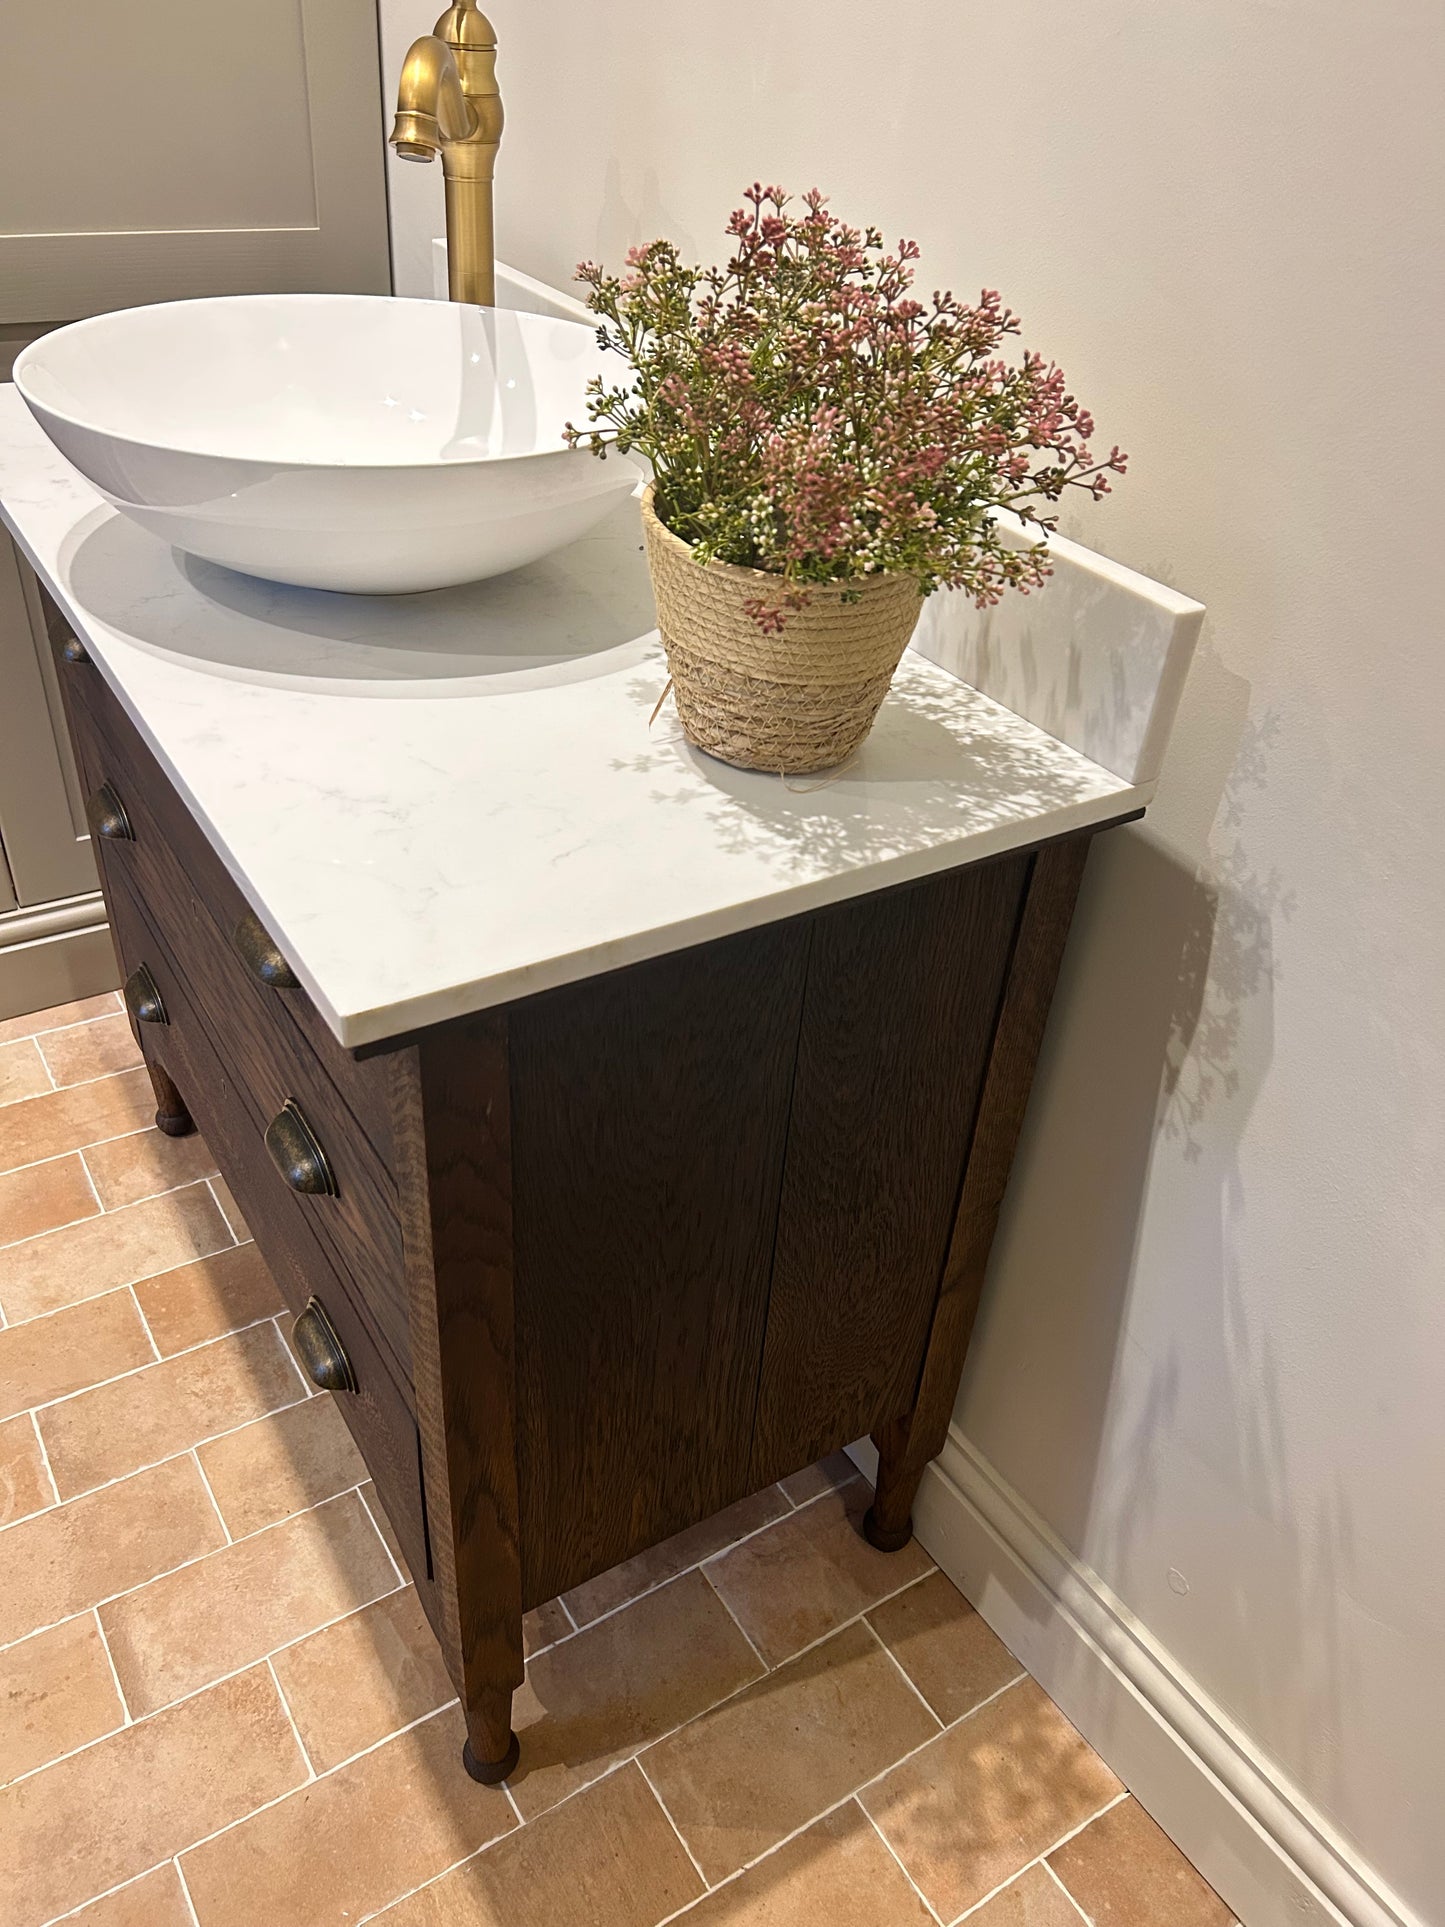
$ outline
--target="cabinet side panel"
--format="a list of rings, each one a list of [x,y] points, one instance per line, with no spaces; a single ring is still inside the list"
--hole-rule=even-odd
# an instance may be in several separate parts
[[[748,1458],[809,934],[801,920],[721,940],[515,1006],[511,1017],[519,1453],[525,1594],[530,1603],[545,1599],[730,1503],[746,1490]]]
[[[778,1229],[776,1259],[751,1467],[752,1485],[782,1476],[868,1431],[912,1403],[940,1281],[1030,858],[1023,855],[954,872],[912,887],[842,905],[815,920]]]

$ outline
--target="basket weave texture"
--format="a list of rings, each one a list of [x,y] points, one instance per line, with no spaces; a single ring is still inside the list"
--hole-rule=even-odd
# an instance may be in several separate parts
[[[646,549],[677,710],[687,739],[716,758],[738,767],[792,775],[828,769],[842,763],[867,736],[919,617],[923,600],[911,575],[887,575],[856,579],[848,585],[859,597],[849,602],[832,585],[811,585],[808,606],[789,614],[780,635],[764,635],[743,608],[745,601],[778,597],[778,576],[718,562],[698,565],[689,545],[658,521],[650,486],[643,496],[642,513]]]

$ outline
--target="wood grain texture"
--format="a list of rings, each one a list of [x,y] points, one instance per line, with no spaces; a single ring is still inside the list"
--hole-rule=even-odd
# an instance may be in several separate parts
[[[351,1288],[271,1164],[262,1141],[262,1120],[245,1087],[225,1066],[165,942],[124,882],[107,881],[107,902],[117,947],[128,969],[143,961],[157,982],[171,1020],[164,1026],[142,1026],[147,1062],[174,1082],[226,1177],[280,1291],[293,1312],[300,1312],[313,1294],[320,1299],[351,1361],[359,1389],[336,1400],[368,1467],[426,1602],[428,1555],[417,1426],[411,1410],[409,1389],[399,1381],[356,1303]]]
[[[529,1606],[562,1592],[743,1496],[808,942],[802,920],[726,938],[514,1006],[511,1023],[518,1344],[518,1432],[524,1589]]]
[[[797,1470],[910,1406],[918,1383],[1029,859],[1014,856],[837,906],[814,918],[749,1483],[756,1487]]]
[[[63,664],[77,750],[87,779],[106,780],[121,795],[135,831],[134,842],[101,844],[103,883],[124,882],[161,932],[221,1058],[247,1089],[269,1124],[289,1097],[300,1107],[337,1174],[339,1196],[304,1199],[316,1233],[351,1283],[363,1311],[403,1378],[412,1370],[395,1182],[387,1161],[391,1148],[390,1072],[384,1058],[355,1066],[345,1089],[332,1076],[339,1050],[323,1063],[287,1011],[283,996],[249,976],[190,878],[197,873],[194,843],[201,835],[183,804],[91,667]]]
[[[1032,858],[998,1023],[993,1041],[916,1397],[910,1409],[873,1430],[881,1461],[870,1529],[879,1544],[895,1544],[904,1536],[923,1468],[944,1446],[989,1259],[1093,830],[1040,847]]]
[[[483,1762],[500,1760],[510,1749],[510,1694],[523,1678],[521,1551],[516,1456],[511,1114],[508,1023],[505,1015],[487,1015],[435,1031],[398,1057],[396,1136],[413,1333],[415,1381],[438,1608],[436,1625],[450,1673],[464,1701],[473,1753]]]

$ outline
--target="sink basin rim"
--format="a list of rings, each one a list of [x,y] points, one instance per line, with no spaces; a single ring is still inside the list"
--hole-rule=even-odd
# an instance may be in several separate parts
[[[323,304],[339,308],[360,304],[378,311],[408,310],[441,325],[462,315],[494,315],[538,338],[595,337],[595,331],[578,321],[505,308],[485,309],[415,297],[338,293],[258,293],[208,296],[144,304],[81,318],[34,339],[16,356],[11,375],[23,400],[44,428],[47,415],[77,432],[145,452],[243,466],[256,470],[359,470],[400,473],[435,468],[453,470],[556,457],[596,459],[587,448],[571,448],[561,439],[561,419],[555,437],[536,446],[493,453],[423,454],[398,459],[392,456],[237,453],[221,443],[116,428],[54,400],[36,388],[35,376],[42,371],[46,357],[76,338],[119,322],[123,328],[157,316],[219,308],[295,306],[297,312]]]

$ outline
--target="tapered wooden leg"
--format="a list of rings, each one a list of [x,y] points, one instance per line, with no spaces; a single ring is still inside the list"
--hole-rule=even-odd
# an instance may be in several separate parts
[[[177,1137],[191,1134],[196,1127],[181,1094],[165,1069],[157,1063],[147,1060],[147,1066],[157,1103],[155,1122],[158,1129],[168,1136]]]
[[[463,1763],[469,1775],[482,1784],[496,1784],[506,1779],[516,1767],[519,1757],[519,1742],[510,1725],[512,1689],[481,1689],[467,1710],[468,1737],[463,1750]]]
[[[913,1408],[873,1433],[880,1459],[874,1500],[863,1529],[870,1543],[884,1551],[899,1550],[911,1536],[911,1512],[924,1470],[945,1444],[997,1224],[1092,832],[1046,846],[1035,857],[1023,907],[921,1375]]]
[[[864,1517],[863,1527],[866,1538],[876,1548],[887,1553],[903,1549],[912,1537],[912,1507],[928,1458],[909,1448],[913,1426],[910,1418],[897,1421],[872,1435],[879,1454],[874,1501]]]

